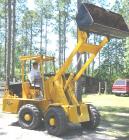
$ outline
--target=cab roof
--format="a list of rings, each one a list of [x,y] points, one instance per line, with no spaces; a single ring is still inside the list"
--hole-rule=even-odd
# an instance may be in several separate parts
[[[33,60],[39,63],[45,61],[54,61],[56,59],[54,57],[41,55],[35,55],[31,56],[20,56],[19,60],[20,58],[20,61],[24,61]]]

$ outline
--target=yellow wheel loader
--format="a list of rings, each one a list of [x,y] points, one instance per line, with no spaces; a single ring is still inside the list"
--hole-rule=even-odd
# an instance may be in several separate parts
[[[62,66],[54,75],[50,76],[46,75],[44,71],[46,63],[52,62],[54,66],[54,57],[44,56],[38,55],[40,56],[21,56],[20,59],[21,62],[22,82],[18,84],[10,84],[5,90],[3,98],[3,112],[18,113],[19,119],[19,124],[22,128],[31,129],[37,129],[42,120],[44,120],[46,128],[49,134],[58,136],[62,134],[66,131],[67,125],[69,122],[75,124],[81,124],[83,128],[88,129],[94,129],[98,126],[100,121],[100,117],[99,113],[94,106],[89,104],[78,101],[75,95],[75,83],[80,77],[94,59],[99,51],[108,43],[111,38],[123,38],[129,36],[129,30],[124,20],[121,15],[108,11],[104,9],[91,4],[83,3],[80,7],[79,11],[76,17],[76,21],[78,26],[78,41],[76,46],[73,50],[70,55]],[[43,89],[32,86],[29,81],[26,74],[28,62],[35,61],[39,64],[42,81]],[[90,55],[89,59],[85,63],[75,76],[72,72],[66,80],[65,73],[69,67],[72,62],[73,58],[78,52],[82,54],[86,52],[88,52]],[[90,34],[88,33],[93,33],[105,36],[102,40],[98,45],[88,43],[88,38]],[[42,98],[37,98],[41,94],[42,94]]]

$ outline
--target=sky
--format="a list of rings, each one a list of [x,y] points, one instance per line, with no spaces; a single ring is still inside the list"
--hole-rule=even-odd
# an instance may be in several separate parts
[[[33,10],[35,7],[34,0],[27,0],[27,5],[29,9],[29,10]]]
[[[27,3],[29,9],[32,10],[35,8],[34,0],[27,0],[28,5]],[[113,5],[116,0],[108,0],[106,1],[110,2],[111,6]]]

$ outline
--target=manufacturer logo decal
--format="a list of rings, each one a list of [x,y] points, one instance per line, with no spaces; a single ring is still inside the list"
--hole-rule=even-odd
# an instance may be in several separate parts
[[[6,101],[7,105],[12,105],[14,103],[12,102],[8,100],[7,99],[7,103]]]

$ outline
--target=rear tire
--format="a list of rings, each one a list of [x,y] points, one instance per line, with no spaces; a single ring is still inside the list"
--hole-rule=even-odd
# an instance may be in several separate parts
[[[49,109],[45,115],[44,121],[45,119],[45,125],[47,130],[49,134],[53,135],[58,136],[62,135],[66,130],[67,126],[67,119],[65,113],[63,109],[59,107],[53,107],[49,108]],[[52,118],[54,118],[55,122],[56,123],[52,126],[51,127],[50,120]]]
[[[19,113],[19,124],[22,128],[29,129],[36,129],[39,125],[42,119],[41,114],[38,108],[35,106],[31,104],[28,104],[24,105],[20,108]],[[25,115],[28,114],[29,114],[31,118],[31,119],[27,121],[26,119],[25,121]]]
[[[129,93],[127,93],[127,97],[129,97]]]
[[[100,123],[100,115],[98,111],[93,105],[89,105],[88,107],[90,119],[90,121],[86,122],[82,122],[81,125],[84,129],[91,130],[97,129],[96,128],[96,126],[97,128]]]

